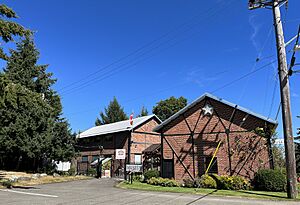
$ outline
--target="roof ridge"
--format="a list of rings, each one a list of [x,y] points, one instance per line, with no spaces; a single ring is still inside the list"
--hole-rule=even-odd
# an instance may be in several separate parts
[[[148,120],[154,117],[160,121],[161,122],[159,118],[154,114],[149,115],[133,118],[133,125],[130,125],[130,119],[102,125],[92,127],[77,135],[77,138],[83,138],[91,136],[108,134],[111,133],[126,131],[129,131],[136,128],[138,126],[142,124]]]
[[[277,125],[277,121],[273,120],[262,115],[254,112],[248,109],[238,105],[230,102],[222,98],[212,95],[211,93],[205,92],[204,94],[197,98],[193,101],[164,121],[159,125],[156,127],[155,127],[153,131],[158,131],[167,124],[168,124],[175,119],[182,113],[186,111],[194,106],[198,103],[200,102],[206,97],[210,98],[231,107],[235,107],[235,105],[237,109],[243,112],[245,112],[251,115],[260,119],[276,125]]]

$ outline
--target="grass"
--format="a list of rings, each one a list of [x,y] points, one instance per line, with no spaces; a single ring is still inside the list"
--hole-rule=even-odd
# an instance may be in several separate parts
[[[245,197],[246,198],[269,199],[267,200],[289,200],[284,192],[276,192],[256,191],[250,191],[242,190],[238,191],[230,190],[225,190],[207,189],[201,188],[197,189],[193,188],[175,187],[166,187],[150,185],[145,183],[137,182],[133,182],[133,184],[129,184],[126,182],[122,182],[116,186],[118,187],[128,189],[143,190],[148,191],[169,192],[192,194],[220,196]],[[299,197],[295,200],[300,200],[300,196],[297,196]],[[300,188],[300,185],[297,186]]]
[[[33,179],[29,181],[20,181],[13,183],[13,186],[30,186],[42,184],[56,183],[63,182],[67,182],[71,181],[82,180],[91,179],[91,177],[85,176],[60,176],[56,177],[50,176],[46,176],[37,179]]]

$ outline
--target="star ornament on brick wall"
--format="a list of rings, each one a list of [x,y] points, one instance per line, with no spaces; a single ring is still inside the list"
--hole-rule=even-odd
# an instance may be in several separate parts
[[[203,113],[205,116],[208,115],[212,115],[213,111],[213,107],[211,105],[207,104],[202,108]]]

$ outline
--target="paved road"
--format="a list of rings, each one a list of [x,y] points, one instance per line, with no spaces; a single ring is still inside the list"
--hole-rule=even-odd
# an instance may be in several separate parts
[[[175,205],[197,205],[201,204],[206,205],[238,205],[242,204],[249,205],[263,205],[276,204],[280,205],[289,204],[300,204],[299,202],[268,201],[260,200],[250,200],[237,198],[204,196],[184,194],[174,193],[151,192],[131,190],[127,190],[114,187],[115,181],[112,179],[100,179],[102,180],[92,179],[93,180],[73,181],[75,182],[60,183],[36,186],[35,189],[24,189],[0,190],[0,204],[7,205],[15,204],[26,205],[50,205],[54,204],[69,205],[75,205],[79,204],[86,205],[107,204],[112,205],[126,204],[135,205],[152,205],[156,204]]]

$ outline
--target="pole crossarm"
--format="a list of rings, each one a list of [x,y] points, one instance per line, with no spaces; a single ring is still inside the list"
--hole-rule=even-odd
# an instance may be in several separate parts
[[[274,0],[249,0],[248,5],[249,10],[252,10],[262,8],[272,9],[272,8],[274,4]],[[278,2],[280,5],[280,6],[288,2],[288,0],[278,0]]]

